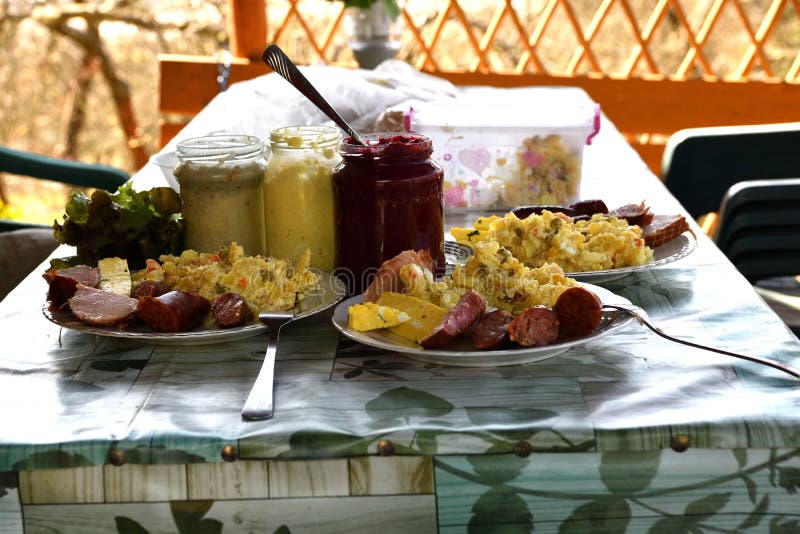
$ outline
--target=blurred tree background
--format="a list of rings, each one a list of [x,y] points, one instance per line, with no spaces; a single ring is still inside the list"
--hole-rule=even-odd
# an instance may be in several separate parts
[[[113,165],[134,174],[158,148],[158,53],[216,56],[227,49],[229,0],[0,0],[0,141],[2,145],[46,155]],[[703,46],[720,78],[735,72],[742,51],[750,47],[738,13],[746,11],[752,29],[777,5],[780,24],[765,38],[774,76],[783,77],[800,59],[800,1],[791,0],[775,3],[771,0],[679,0],[680,9],[695,30],[701,28],[708,13],[718,9],[722,15]],[[612,6],[608,24],[601,27],[591,47],[604,72],[614,76],[628,61],[632,36],[620,13],[622,1],[571,0],[557,3],[556,15],[541,37],[538,59],[547,73],[564,74],[579,44],[564,18],[566,5],[583,28],[590,28],[599,6]],[[309,43],[308,33],[321,36],[341,12],[343,2],[324,0],[268,1],[269,32],[298,63],[313,63],[321,60]],[[68,189],[58,184],[0,175],[0,217],[20,218],[48,224],[62,212]],[[667,77],[678,68],[687,52],[688,42],[672,6],[652,37],[656,46],[653,56]],[[437,43],[439,67],[445,70],[467,70],[475,61],[462,25],[455,20],[443,28]],[[511,70],[523,52],[517,32],[503,31],[487,58],[495,72]],[[404,0],[401,4],[423,34],[428,36],[447,4],[441,0]],[[490,26],[501,0],[459,0],[458,7],[479,36]],[[513,0],[521,24],[533,32],[552,0]],[[357,66],[343,35],[334,34],[324,61],[344,66]],[[421,55],[420,45],[405,28],[398,57],[416,65]],[[643,28],[656,3],[651,0],[627,0]],[[762,79],[765,73],[757,67],[747,78]],[[585,75],[589,67],[584,60],[574,74]],[[292,14],[294,9],[302,14],[303,25]],[[642,75],[643,61],[633,75]],[[703,76],[695,67],[691,77]],[[285,28],[276,26],[288,18]]]
[[[5,56],[0,64],[0,143],[6,146],[51,156],[112,165],[133,173],[157,150],[157,53],[214,55],[226,46],[227,0],[144,0],[50,1],[5,0],[0,3],[0,46]],[[48,183],[44,188],[33,180],[4,176],[0,185],[6,212],[0,215],[47,223],[52,221],[54,205],[58,214],[67,195],[65,186]],[[43,196],[53,199],[44,206],[32,200]]]

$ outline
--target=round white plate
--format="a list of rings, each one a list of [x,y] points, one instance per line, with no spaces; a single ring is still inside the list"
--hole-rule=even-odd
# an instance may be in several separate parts
[[[696,247],[696,241],[692,233],[686,232],[667,242],[662,245],[653,248],[653,260],[643,265],[617,268],[605,270],[578,272],[564,272],[568,276],[582,282],[599,283],[622,278],[634,272],[657,267],[677,261],[689,255]],[[472,254],[472,248],[467,245],[448,240],[445,244],[445,252],[448,263],[459,264],[463,265]]]
[[[692,234],[686,232],[663,244],[653,248],[653,260],[643,265],[596,271],[565,273],[566,275],[579,281],[596,283],[618,279],[626,276],[634,272],[657,267],[677,261],[689,255],[696,247],[696,240]]]
[[[60,310],[50,311],[45,303],[43,311],[46,318],[58,325],[68,329],[101,336],[127,339],[144,343],[174,346],[200,345],[236,341],[257,335],[266,331],[267,327],[259,323],[253,323],[238,327],[224,329],[199,327],[190,331],[174,333],[163,333],[155,332],[141,322],[128,325],[123,328],[112,326],[106,327],[90,326],[79,321],[70,312]],[[329,308],[341,300],[347,292],[344,284],[332,274],[323,273],[320,283],[320,291],[306,298],[295,306],[294,310],[298,318],[306,317]]]
[[[503,366],[532,363],[556,356],[573,346],[592,341],[622,329],[632,321],[632,316],[613,310],[603,310],[602,321],[591,335],[545,346],[528,348],[520,347],[498,350],[475,350],[468,339],[461,339],[449,346],[436,349],[424,349],[414,342],[383,329],[365,332],[354,331],[348,327],[348,307],[363,302],[363,297],[359,295],[345,300],[336,307],[332,320],[333,324],[341,333],[353,340],[369,346],[402,353],[407,356],[423,362],[449,366],[478,367]],[[603,288],[589,284],[580,284],[584,287],[596,293],[604,304],[613,304],[623,306],[632,306],[630,301]]]

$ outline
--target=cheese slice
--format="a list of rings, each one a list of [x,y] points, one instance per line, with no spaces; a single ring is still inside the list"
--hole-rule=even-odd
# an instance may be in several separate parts
[[[405,338],[418,342],[430,333],[441,321],[447,313],[445,309],[413,296],[392,292],[383,292],[377,300],[377,304],[394,308],[410,316],[409,320],[389,328],[389,330]]]
[[[127,260],[116,257],[111,258],[105,258],[98,260],[98,266],[100,273],[100,282],[98,286],[99,289],[119,294],[126,296],[130,296],[132,288],[132,282]]]
[[[356,304],[348,308],[348,324],[349,328],[359,331],[365,331],[395,326],[410,319],[409,315],[394,308],[386,306],[382,306],[372,302],[366,302],[362,304]]]

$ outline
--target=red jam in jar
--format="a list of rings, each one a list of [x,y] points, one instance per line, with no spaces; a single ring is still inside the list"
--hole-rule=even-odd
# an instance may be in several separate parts
[[[345,281],[351,294],[359,293],[366,289],[380,264],[405,250],[429,250],[438,272],[444,271],[443,169],[430,158],[433,148],[429,137],[413,134],[371,134],[362,136],[366,145],[357,144],[348,138],[340,146],[342,160],[333,170],[334,211],[336,252],[335,256],[336,274]]]

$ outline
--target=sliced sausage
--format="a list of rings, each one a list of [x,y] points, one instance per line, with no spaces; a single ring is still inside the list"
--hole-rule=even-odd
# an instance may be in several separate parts
[[[180,332],[189,330],[198,324],[210,312],[211,304],[207,299],[199,295],[180,291],[171,291],[163,295],[156,297],[143,296],[138,300],[137,311],[142,320],[152,329],[159,332]]]
[[[605,214],[609,211],[607,206],[603,200],[599,199],[590,199],[578,201],[570,205],[570,207],[582,215],[590,217],[597,213]]]
[[[563,206],[521,206],[510,210],[520,219],[525,219],[532,214],[541,215],[544,210],[550,211],[552,213],[562,213],[568,216],[572,217],[581,215],[581,213],[571,207]]]
[[[614,216],[620,219],[624,219],[630,225],[636,225],[643,227],[651,223],[653,219],[654,215],[642,201],[640,204],[627,204],[610,211],[609,215]]]
[[[250,321],[254,317],[244,298],[240,295],[232,292],[227,292],[217,297],[212,304],[211,308],[211,312],[215,322],[219,327],[224,328],[240,326]]]
[[[131,297],[139,299],[138,298],[146,296],[155,297],[160,296],[172,290],[166,282],[160,281],[144,280],[132,289]]]
[[[73,296],[77,289],[78,284],[92,288],[96,288],[100,281],[100,272],[98,268],[85,265],[80,265],[58,270],[50,269],[43,274],[44,279],[49,283],[47,298],[51,309],[55,309],[61,307]]]
[[[497,349],[501,348],[508,343],[509,338],[508,333],[508,327],[513,319],[513,314],[506,310],[500,309],[496,309],[482,315],[477,323],[471,328],[469,332],[475,348],[480,350]]]
[[[479,320],[485,309],[485,300],[476,292],[471,290],[462,297],[454,308],[450,310],[432,332],[420,341],[420,345],[425,348],[434,348],[444,346],[469,329]]]
[[[515,317],[508,327],[509,338],[513,341],[525,347],[532,347],[548,345],[557,339],[559,335],[559,316],[551,309],[544,306],[537,306],[526,309]]]
[[[571,217],[574,221],[590,219],[594,213],[608,213],[608,209],[604,201],[597,199],[589,199],[576,202],[568,206],[522,206],[514,208],[512,211],[518,218],[524,219],[533,214],[541,215],[542,211],[546,210],[554,213],[559,212]]]
[[[602,302],[596,294],[582,287],[573,287],[566,290],[559,296],[553,309],[559,318],[561,329],[561,337],[568,338],[590,335],[600,323],[602,318]]]

